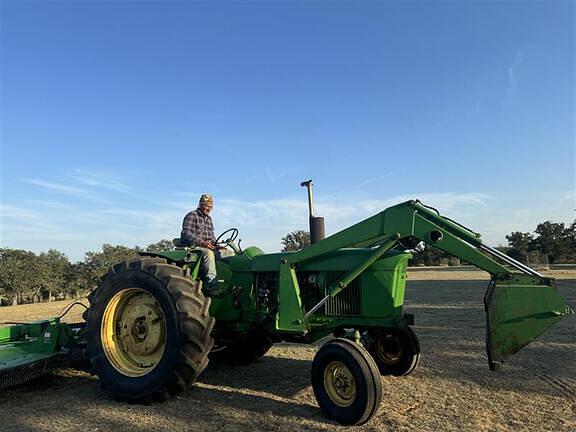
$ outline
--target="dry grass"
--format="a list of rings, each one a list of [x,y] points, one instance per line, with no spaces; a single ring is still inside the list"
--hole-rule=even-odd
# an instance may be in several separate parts
[[[55,301],[50,303],[30,304],[4,307],[0,308],[0,327],[5,322],[23,322],[52,317],[56,317],[60,315],[72,301]],[[63,321],[70,323],[83,321],[82,316],[84,309],[80,306],[75,306],[64,316]],[[85,299],[78,300],[87,306],[90,303]]]
[[[488,274],[481,272],[415,270],[411,272],[406,294],[406,312],[415,314],[416,322],[414,329],[420,338],[422,353],[420,367],[407,378],[382,378],[384,397],[380,410],[374,420],[356,430],[381,431],[572,431],[576,430],[576,317],[567,317],[510,360],[501,372],[495,373],[488,370],[484,346],[484,316],[482,300]],[[241,367],[209,366],[194,389],[168,402],[149,406],[131,405],[114,401],[107,392],[101,389],[96,378],[78,371],[65,370],[0,394],[0,430],[29,431],[186,431],[291,431],[300,430],[321,431],[344,430],[340,426],[324,418],[317,405],[310,384],[310,363],[317,346],[278,344],[264,357],[252,365]],[[57,314],[66,303],[59,303],[0,308],[0,321],[31,319]],[[549,274],[558,278],[559,291],[573,308],[576,304],[576,273],[566,270]]]

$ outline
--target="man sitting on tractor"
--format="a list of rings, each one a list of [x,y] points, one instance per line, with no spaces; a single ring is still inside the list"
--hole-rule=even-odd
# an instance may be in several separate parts
[[[181,241],[186,245],[202,251],[202,255],[201,270],[205,277],[206,284],[204,290],[205,294],[211,296],[217,296],[221,294],[218,283],[216,268],[216,257],[227,256],[225,249],[219,249],[216,242],[212,220],[210,216],[213,206],[213,199],[211,195],[207,194],[203,194],[200,198],[198,208],[188,213],[183,220],[181,236]]]

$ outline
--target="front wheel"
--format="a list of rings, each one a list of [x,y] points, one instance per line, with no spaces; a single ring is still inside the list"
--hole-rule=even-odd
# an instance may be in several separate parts
[[[89,295],[90,307],[85,313],[86,327],[87,354],[94,372],[100,379],[102,384],[118,397],[138,401],[162,400],[189,388],[208,364],[208,354],[213,344],[211,333],[215,321],[209,314],[210,299],[204,297],[197,282],[187,278],[180,267],[169,264],[163,258],[141,257],[130,261],[115,265],[103,279],[101,285]]]
[[[377,413],[382,397],[382,389],[378,368],[369,353],[360,345],[345,339],[335,339],[325,344],[317,353],[313,361],[311,375],[314,393],[320,407],[328,417],[334,419],[344,425],[360,425],[366,423]]]

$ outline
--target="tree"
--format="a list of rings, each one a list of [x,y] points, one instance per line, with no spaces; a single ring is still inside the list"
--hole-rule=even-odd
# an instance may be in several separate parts
[[[13,304],[17,304],[27,290],[32,292],[41,273],[37,272],[37,258],[35,254],[29,251],[6,248],[0,248],[0,293],[13,299]]]
[[[83,292],[92,288],[91,281],[91,275],[88,266],[83,262],[70,264],[64,277],[64,281],[66,292],[70,293],[72,297],[77,298],[81,296]]]
[[[549,263],[554,264],[558,262],[566,252],[563,250],[566,242],[563,241],[563,236],[565,229],[564,223],[556,223],[549,221],[538,224],[535,233],[539,235],[533,240],[533,248],[538,250],[543,254],[547,256]]]
[[[283,245],[282,252],[295,251],[299,251],[311,244],[310,243],[310,233],[302,230],[298,230],[287,234],[287,235],[281,239]]]
[[[50,302],[54,293],[65,293],[65,286],[64,284],[65,278],[71,264],[68,259],[63,253],[53,249],[48,250],[50,251],[40,253],[37,260],[39,266],[42,270],[41,271],[40,289],[47,293],[47,298]]]
[[[506,253],[511,257],[522,262],[526,262],[529,250],[534,241],[533,236],[529,233],[513,232],[506,236],[508,243],[509,247],[510,247]]]
[[[454,265],[451,263],[455,262],[459,263],[459,261],[446,252],[434,247],[427,245],[424,251],[417,253],[413,253],[413,257],[408,265],[415,266],[422,265],[427,266],[450,265]]]
[[[528,233],[514,232],[506,236],[509,246],[509,250],[505,253],[514,258],[526,262],[529,257],[532,264],[535,255],[537,261],[539,256],[544,257],[544,262],[553,264],[558,263],[567,263],[576,261],[576,219],[569,227],[565,227],[564,223],[555,223],[550,221],[546,221],[537,225],[535,232],[536,236]]]
[[[569,227],[564,230],[563,237],[565,242],[566,254],[566,262],[572,263],[576,262],[576,218]]]
[[[159,251],[170,250],[173,248],[173,244],[171,240],[165,239],[163,239],[156,243],[150,244],[146,247],[146,251],[148,252],[155,251]]]
[[[87,281],[89,285],[87,288],[92,289],[98,284],[99,278],[106,274],[109,268],[115,264],[128,260],[136,256],[141,249],[138,247],[133,248],[117,245],[103,244],[101,252],[86,252],[84,262],[85,266]]]

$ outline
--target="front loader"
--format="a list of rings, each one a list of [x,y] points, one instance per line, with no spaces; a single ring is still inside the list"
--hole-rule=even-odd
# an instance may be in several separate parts
[[[200,263],[201,251],[176,244],[173,250],[142,253],[136,259],[114,265],[89,297],[90,307],[85,313],[86,326],[82,331],[82,341],[93,371],[115,396],[129,400],[140,401],[164,400],[191,387],[211,360],[242,365],[263,356],[274,343],[283,341],[309,344],[327,336],[331,336],[318,351],[312,363],[311,380],[318,403],[327,416],[345,425],[363,424],[375,415],[381,402],[382,392],[380,375],[406,376],[417,367],[421,347],[411,326],[415,318],[402,312],[410,248],[419,242],[441,249],[490,273],[491,278],[484,300],[487,320],[486,347],[490,369],[496,370],[511,356],[571,311],[556,291],[555,281],[485,245],[478,234],[414,199],[389,208],[365,220],[296,252],[265,254],[256,247],[241,249],[235,241],[238,231],[232,228],[219,237],[220,246],[233,248],[235,255],[221,259],[216,265],[223,294],[208,298],[202,290]],[[0,342],[0,374],[7,369],[3,359],[6,343],[19,344],[24,340],[14,337]],[[40,332],[35,338],[42,340],[46,336]]]

